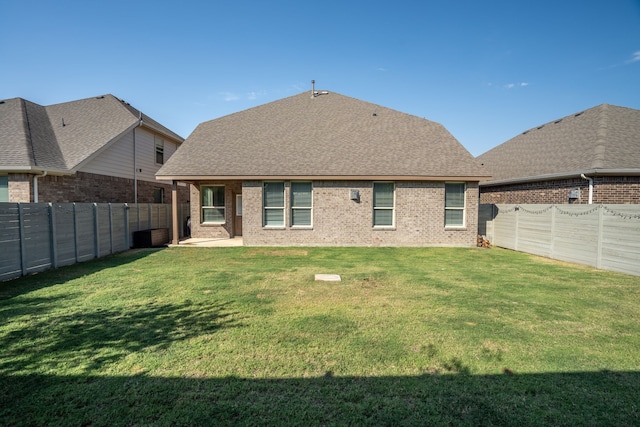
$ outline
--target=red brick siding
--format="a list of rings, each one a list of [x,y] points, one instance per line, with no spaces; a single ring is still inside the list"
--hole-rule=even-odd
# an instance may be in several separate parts
[[[89,203],[134,203],[134,181],[130,179],[81,172],[68,176],[47,176],[38,179],[39,197],[39,202],[47,202],[62,203],[66,202]],[[171,203],[171,185],[138,180],[138,203],[154,203],[154,189],[164,188],[164,198],[163,203]],[[188,186],[178,186],[179,203],[183,204],[189,201]]]
[[[589,195],[589,181],[580,178],[546,181],[494,186],[480,186],[480,204],[496,204],[500,203],[511,204],[519,203],[524,204],[565,204],[569,203],[582,204],[587,204]],[[593,177],[593,204],[640,204],[640,177],[634,176],[623,177],[613,176]],[[579,189],[579,197],[575,199],[569,199],[569,192],[573,189]]]

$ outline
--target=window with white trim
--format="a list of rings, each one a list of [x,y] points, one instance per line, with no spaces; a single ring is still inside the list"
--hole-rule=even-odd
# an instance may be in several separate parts
[[[445,227],[465,227],[465,189],[466,187],[465,183],[445,183]]]
[[[164,140],[158,136],[154,136],[155,144],[155,163],[158,164],[164,164]]]
[[[392,227],[394,224],[394,218],[395,202],[394,191],[395,187],[393,182],[375,182],[373,185],[373,223],[374,227]]]
[[[222,185],[215,185],[211,186],[201,186],[201,199],[202,219],[202,223],[209,224],[221,224],[225,223],[225,187]]]
[[[312,182],[291,182],[291,227],[302,226],[306,226],[310,227],[312,224]]]
[[[284,216],[285,210],[284,182],[264,182],[263,187],[263,227],[285,227],[285,222]]]

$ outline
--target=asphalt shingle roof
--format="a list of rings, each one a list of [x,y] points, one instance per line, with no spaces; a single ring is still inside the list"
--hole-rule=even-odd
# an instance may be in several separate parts
[[[3,148],[0,152],[0,167],[28,167],[45,170],[58,171],[72,171],[96,153],[104,149],[122,134],[138,124],[139,118],[143,118],[143,125],[179,142],[184,141],[181,137],[113,95],[104,95],[47,106],[42,106],[20,98],[0,101],[0,139]]]
[[[487,173],[471,155],[441,124],[332,92],[312,97],[310,91],[200,124],[156,175],[161,178],[218,177],[372,177],[462,177],[486,177]]]
[[[605,104],[600,105],[529,130],[513,138],[477,157],[491,173],[494,181],[503,180],[524,179],[548,175],[575,174],[599,170],[613,170],[636,169],[640,172],[640,110]]]

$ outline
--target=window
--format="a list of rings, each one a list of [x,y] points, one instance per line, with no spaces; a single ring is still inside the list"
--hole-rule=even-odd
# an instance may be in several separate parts
[[[465,183],[445,183],[445,227],[464,227],[464,216],[465,202]]]
[[[390,182],[379,182],[373,184],[373,206],[374,210],[373,215],[373,223],[374,227],[391,227],[394,223],[394,183]]]
[[[225,221],[225,190],[224,186],[201,186],[202,208],[202,223],[223,224]]]
[[[157,188],[153,190],[153,195],[154,203],[159,204],[165,203],[164,202],[164,188]]]
[[[7,202],[9,201],[8,188],[8,176],[0,176],[0,202]]]
[[[158,164],[163,164],[164,162],[164,140],[156,136],[154,137],[155,141],[155,163]]]
[[[312,182],[291,182],[291,226],[311,226],[312,222]]]
[[[263,188],[263,226],[268,227],[284,227],[285,224],[284,219],[285,204],[284,189],[284,182],[265,182]]]

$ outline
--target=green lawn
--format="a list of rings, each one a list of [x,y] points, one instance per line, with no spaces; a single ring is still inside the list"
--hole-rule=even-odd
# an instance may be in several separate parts
[[[133,251],[0,284],[0,425],[485,425],[640,425],[640,278],[562,263],[502,249],[416,248],[179,248]],[[342,282],[314,282],[316,273],[341,274]]]

